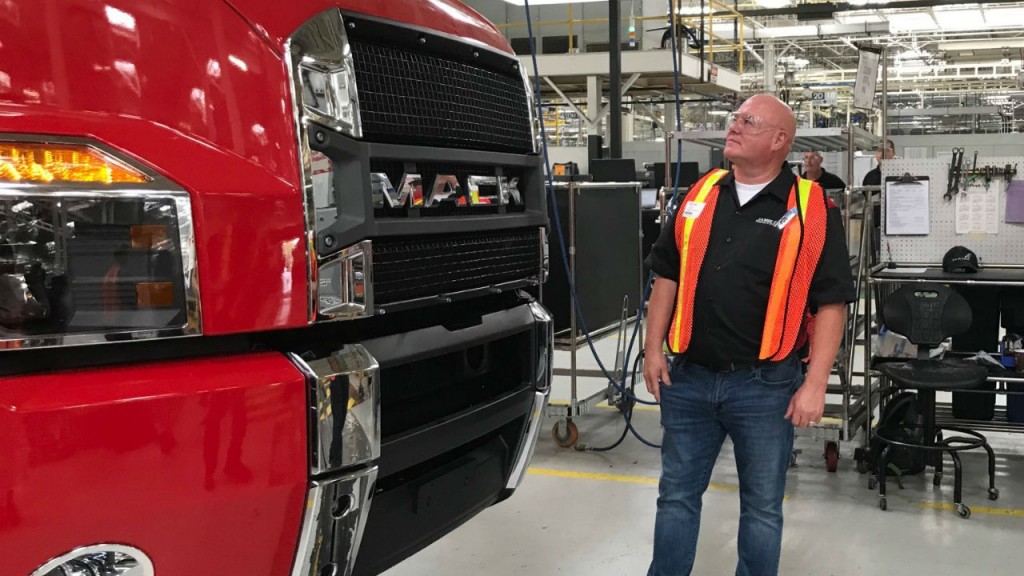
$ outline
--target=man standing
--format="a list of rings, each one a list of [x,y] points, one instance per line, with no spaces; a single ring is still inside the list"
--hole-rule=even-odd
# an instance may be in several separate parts
[[[818,151],[809,151],[804,153],[804,172],[801,177],[808,180],[818,182],[824,190],[845,189],[846,186],[843,180],[836,175],[827,171],[822,167],[823,157]]]
[[[726,434],[733,440],[740,486],[741,513],[739,525],[737,576],[777,575],[782,535],[782,506],[787,469],[791,459],[794,426],[805,427],[820,420],[824,409],[827,381],[842,337],[847,304],[856,298],[840,214],[817,184],[796,177],[784,162],[791,149],[797,123],[790,108],[773,96],[759,95],[748,99],[730,119],[724,154],[733,164],[733,171],[712,170],[691,188],[650,252],[649,262],[657,277],[649,303],[644,373],[647,388],[660,403],[664,433],[653,559],[648,576],[679,576],[691,574],[699,529],[702,497]],[[815,330],[808,343],[805,328],[806,312],[816,313]],[[800,357],[809,343],[810,358],[804,379]],[[671,369],[662,348],[666,340],[674,355]]]
[[[875,167],[866,174],[862,182],[864,186],[874,185],[876,186],[881,184],[881,178],[880,165],[883,160],[892,160],[895,156],[895,147],[892,140],[886,140],[885,145],[879,145],[875,153],[877,163]]]

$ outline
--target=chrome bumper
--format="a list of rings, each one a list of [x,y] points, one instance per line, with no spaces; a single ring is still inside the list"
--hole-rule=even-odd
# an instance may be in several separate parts
[[[325,358],[307,362],[295,354],[288,356],[306,377],[310,399],[311,484],[308,490],[298,549],[291,576],[349,576],[354,568],[368,514],[378,469],[374,462],[380,455],[380,400],[379,365],[362,345],[347,346]]]

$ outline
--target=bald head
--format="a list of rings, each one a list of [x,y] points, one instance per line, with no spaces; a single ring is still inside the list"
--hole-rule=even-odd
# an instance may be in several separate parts
[[[775,96],[768,94],[758,94],[748,99],[745,104],[750,103],[756,106],[760,110],[762,110],[761,115],[766,121],[777,126],[786,134],[790,147],[795,137],[796,129],[796,118],[794,113],[790,107]]]
[[[758,94],[747,99],[736,112],[727,133],[724,154],[737,168],[737,177],[759,174],[777,173],[791,150],[796,132],[796,119],[792,110],[778,98],[767,94]]]

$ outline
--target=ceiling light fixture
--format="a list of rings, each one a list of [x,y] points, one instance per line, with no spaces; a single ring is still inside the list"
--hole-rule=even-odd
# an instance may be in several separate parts
[[[791,4],[790,0],[754,0],[755,4],[763,8],[770,9],[776,9],[786,7]]]

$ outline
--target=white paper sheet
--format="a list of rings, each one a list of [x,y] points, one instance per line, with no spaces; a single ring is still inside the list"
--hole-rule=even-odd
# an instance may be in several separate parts
[[[922,180],[908,183],[892,181],[886,182],[885,209],[885,235],[927,235],[929,231],[929,180]]]
[[[957,194],[956,201],[955,228],[956,234],[982,233],[991,234],[998,234],[999,218],[999,197],[1004,182],[1000,179],[993,179],[986,191],[984,184],[973,184],[964,192]]]

